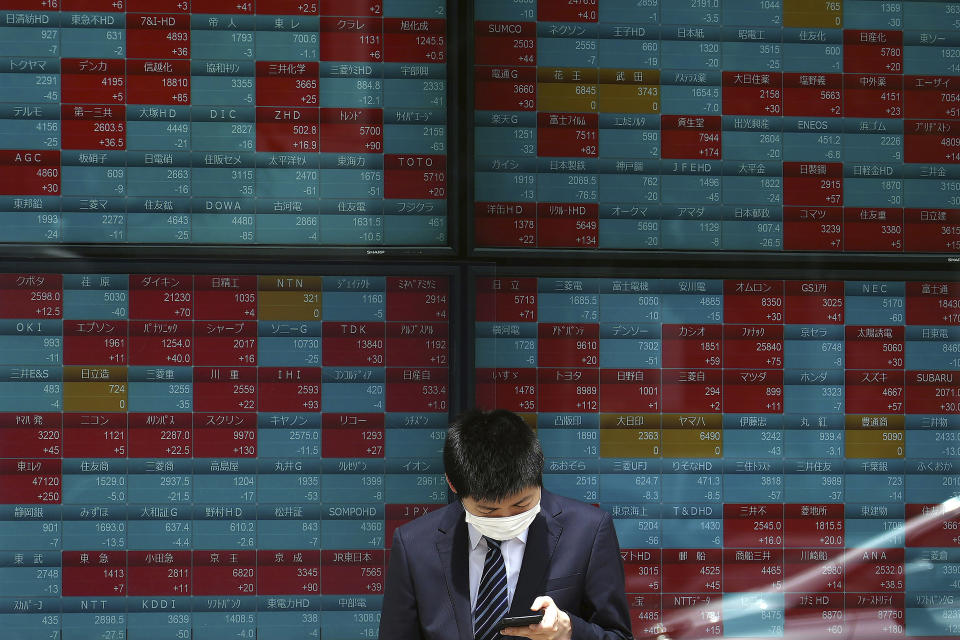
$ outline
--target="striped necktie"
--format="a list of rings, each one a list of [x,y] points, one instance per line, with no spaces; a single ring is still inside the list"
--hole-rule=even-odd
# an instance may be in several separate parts
[[[488,546],[480,581],[474,615],[475,640],[489,640],[502,637],[496,629],[496,622],[502,618],[508,611],[508,591],[506,570],[500,548],[501,542],[484,536]]]

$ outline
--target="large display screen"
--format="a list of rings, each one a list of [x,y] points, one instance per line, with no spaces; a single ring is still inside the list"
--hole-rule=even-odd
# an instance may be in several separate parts
[[[308,245],[313,247],[403,245],[447,247],[447,61],[447,0],[10,0],[0,7],[0,210],[2,243],[100,243]]]
[[[326,276],[295,271],[170,273],[0,273],[0,621],[3,640],[233,638],[287,640],[376,638],[386,552],[394,527],[447,501],[439,456],[450,412],[451,310],[456,308],[454,278],[440,269],[395,270],[388,275],[344,268]]]
[[[556,276],[499,268],[494,277],[477,277],[475,323],[475,403],[517,411],[536,427],[546,455],[544,487],[597,505],[612,513],[625,562],[627,592],[636,638],[885,638],[956,637],[960,529],[960,286],[956,281],[638,278],[621,273],[602,277]]]
[[[616,250],[788,251],[906,253],[960,253],[960,87],[960,9],[955,2],[916,1],[704,0],[478,0],[473,3],[473,243],[477,248]]]

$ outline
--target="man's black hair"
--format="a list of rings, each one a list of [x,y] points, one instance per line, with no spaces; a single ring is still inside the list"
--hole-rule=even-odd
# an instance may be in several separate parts
[[[498,501],[534,486],[542,486],[542,475],[544,460],[542,449],[534,431],[522,418],[508,410],[499,409],[491,411],[470,410],[460,415],[449,427],[443,453],[445,471],[459,498],[471,497],[483,501]]]

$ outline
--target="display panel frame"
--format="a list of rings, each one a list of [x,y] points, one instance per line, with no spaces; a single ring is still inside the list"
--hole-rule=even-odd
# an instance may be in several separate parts
[[[462,117],[458,96],[462,90],[461,57],[465,45],[461,40],[461,5],[455,0],[445,0],[446,42],[446,91],[445,95],[446,131],[446,196],[438,200],[446,205],[446,242],[434,245],[373,244],[332,244],[328,245],[247,243],[232,244],[220,243],[172,243],[155,242],[133,243],[128,242],[108,243],[87,242],[21,243],[4,241],[0,232],[0,255],[13,259],[61,259],[67,257],[92,260],[117,258],[163,260],[169,258],[177,260],[233,259],[239,251],[253,260],[270,260],[281,254],[291,259],[310,261],[327,260],[397,259],[404,260],[454,258],[461,253],[461,226],[459,211],[462,201],[461,173]]]
[[[476,154],[476,39],[473,34],[476,2],[469,2],[464,10],[467,33],[464,40],[468,45],[465,58],[467,80],[464,89],[466,94],[465,153],[465,180],[467,191],[465,202],[465,236],[468,255],[480,258],[521,260],[528,257],[535,258],[554,256],[569,260],[598,264],[618,260],[642,262],[654,266],[678,262],[694,263],[706,255],[713,261],[725,264],[746,261],[774,267],[786,260],[811,268],[821,264],[832,264],[842,268],[864,264],[874,259],[907,267],[923,263],[929,268],[942,268],[943,261],[956,262],[957,253],[951,252],[883,252],[866,250],[852,251],[711,249],[663,248],[646,249],[549,247],[534,246],[522,247],[481,245],[477,240],[476,219],[476,188],[478,164]],[[539,198],[526,203],[532,206],[535,225],[541,224],[537,207]],[[653,7],[659,12],[663,10],[665,4],[662,0]],[[577,9],[596,10],[597,2]],[[535,91],[539,91],[540,81],[535,75],[534,83]],[[841,202],[840,209],[858,208]],[[532,36],[536,44],[539,33],[535,32]],[[537,12],[537,2],[532,2],[533,10]],[[532,20],[537,25],[540,20],[535,16]],[[530,34],[523,33],[520,37],[529,38]],[[545,175],[537,170],[536,177]],[[539,114],[539,104],[533,114]]]
[[[627,573],[627,591],[635,635],[639,638],[654,638],[664,634],[674,637],[805,637],[827,633],[837,633],[846,637],[880,637],[890,630],[875,622],[889,614],[878,615],[878,610],[865,604],[856,604],[859,590],[868,589],[864,576],[875,570],[880,574],[887,569],[877,569],[874,561],[892,549],[901,548],[907,557],[898,561],[908,575],[924,569],[932,571],[936,565],[923,558],[943,557],[947,563],[960,562],[957,539],[950,543],[944,535],[939,538],[946,551],[933,544],[919,545],[916,540],[939,527],[938,512],[952,522],[960,517],[960,493],[937,505],[927,505],[931,509],[922,511],[906,494],[901,500],[903,505],[910,505],[902,524],[881,535],[865,538],[865,532],[873,526],[865,518],[867,503],[884,502],[879,497],[862,500],[873,491],[885,491],[879,479],[864,475],[865,470],[854,470],[854,463],[882,463],[879,458],[872,460],[858,460],[858,455],[847,455],[842,447],[840,456],[841,472],[822,470],[823,477],[838,478],[843,492],[840,502],[824,517],[835,523],[824,527],[839,527],[842,542],[838,549],[825,552],[816,549],[815,539],[797,532],[801,506],[817,500],[788,499],[786,495],[777,500],[754,501],[742,497],[758,492],[761,482],[776,481],[777,471],[775,465],[771,475],[763,475],[764,456],[744,455],[746,434],[735,440],[731,434],[730,447],[739,453],[726,453],[726,438],[729,427],[724,423],[718,430],[724,451],[720,461],[713,460],[712,472],[695,466],[707,459],[700,455],[677,453],[676,442],[672,453],[661,452],[659,456],[632,458],[625,450],[650,445],[646,442],[630,444],[617,438],[617,443],[606,442],[608,452],[582,456],[587,467],[578,467],[579,457],[574,448],[585,444],[571,439],[561,432],[576,433],[578,429],[600,435],[600,448],[604,448],[603,433],[608,436],[619,428],[603,422],[602,414],[613,410],[601,408],[595,411],[585,411],[582,426],[553,423],[553,429],[548,422],[541,423],[540,440],[549,439],[544,446],[548,461],[544,476],[544,486],[613,511]],[[840,269],[835,267],[758,269],[743,264],[737,267],[718,266],[714,268],[658,267],[622,265],[609,260],[603,267],[592,265],[573,266],[565,265],[499,264],[494,267],[474,267],[468,271],[468,297],[473,303],[465,323],[472,331],[468,343],[474,350],[467,355],[467,375],[470,379],[466,397],[477,397],[479,383],[477,362],[479,347],[478,312],[495,302],[490,299],[480,302],[478,279],[496,278],[505,284],[510,279],[531,278],[561,281],[596,278],[625,281],[646,279],[728,281],[840,281],[909,283],[918,281],[950,283],[955,288],[960,280],[960,272],[940,270]],[[919,593],[916,581],[901,591],[905,609],[897,609],[900,595],[894,594],[890,611],[891,619],[902,620],[900,612],[907,611],[907,630],[914,629],[914,634],[905,634],[901,626],[900,637],[949,637],[945,625],[949,623],[950,614],[932,604],[938,596],[933,595],[934,590],[941,589],[943,594],[955,593],[955,587],[947,589],[939,573],[931,574],[930,583],[941,586],[919,587],[931,591]],[[718,483],[719,497],[710,516],[703,516],[699,524],[719,523],[719,544],[717,549],[705,548],[697,542],[704,536],[700,529],[678,530],[678,520],[668,520],[667,511],[657,511],[657,504],[688,505],[691,510],[712,501],[694,499],[688,494],[694,479]],[[577,326],[576,322],[553,318],[542,320],[537,314],[536,321],[508,319],[491,320],[486,315],[482,324],[494,326],[493,341],[543,341],[545,334],[520,331],[520,336],[506,334],[507,327],[517,324],[537,325],[543,331],[543,322],[555,326]],[[754,516],[754,532],[781,527],[795,541],[769,544],[760,533],[754,540],[741,525],[748,511],[736,511],[742,507],[760,509],[759,513],[772,505],[771,516]],[[774,560],[769,571],[777,571],[783,587],[771,588],[778,576],[765,578],[759,574],[745,580],[751,558],[746,556],[759,550],[772,550]],[[823,612],[813,604],[825,596],[814,574],[835,572],[838,565],[842,579],[839,584],[840,599],[827,593]],[[688,560],[698,569],[706,564],[712,570],[716,568],[718,580],[714,591],[703,594],[704,589],[690,586],[698,583],[692,566],[685,574],[683,567]],[[574,418],[578,410],[544,409],[539,406],[527,417],[528,421],[538,416]],[[905,459],[900,483],[912,473],[907,489],[917,492],[919,473],[908,463],[917,460],[915,454]],[[540,372],[544,369],[573,370],[577,365],[552,363],[542,365],[537,359],[536,364],[521,365]],[[507,346],[504,351],[511,359],[510,363],[482,365],[498,370],[516,369],[516,350]],[[561,402],[574,393],[569,383],[560,383],[564,391],[550,392],[551,403]],[[558,314],[564,312],[563,302],[537,300],[538,307]],[[930,456],[955,472],[959,451],[952,455]],[[812,549],[812,558],[824,553],[821,564],[814,563],[804,570],[801,551]],[[667,425],[649,427],[639,426],[634,429],[661,431],[656,443],[667,447]],[[788,465],[797,454],[788,455],[784,449],[780,481],[787,485]],[[782,425],[775,423],[767,429],[785,439],[790,424],[784,419]],[[644,500],[640,497],[644,491],[660,493],[649,513]],[[669,458],[678,458],[673,464],[690,462],[693,466],[684,472],[668,468]],[[536,384],[539,396],[541,380],[521,378],[520,382],[509,382],[503,386]],[[661,535],[656,543],[633,544],[646,533]],[[538,358],[562,347],[544,347],[540,343],[532,353]],[[618,308],[616,320],[626,327],[644,320],[632,322]],[[944,428],[956,434],[960,428],[960,414],[954,412],[952,426]],[[769,623],[762,620],[779,620],[782,634],[771,633]],[[577,295],[576,291],[538,290],[533,294],[560,293],[564,296]],[[848,434],[857,434],[849,425],[839,430],[846,447]],[[630,365],[620,361],[613,368],[635,369],[646,368],[643,364]],[[602,317],[583,321],[584,325],[604,323]],[[639,413],[637,408],[620,408],[620,414]],[[598,424],[587,422],[590,414],[596,414],[601,420]],[[839,625],[830,631],[822,620],[832,621]],[[742,465],[757,464],[751,476]],[[930,609],[921,611],[923,598],[928,598]],[[949,334],[954,335],[960,325],[953,321]],[[811,511],[804,519],[815,520],[819,515]],[[527,297],[532,290],[524,289],[516,295]],[[499,324],[505,332],[499,338],[495,328]],[[578,473],[589,481],[581,487]],[[635,488],[629,482],[635,474],[638,484]],[[596,500],[585,497],[593,488]],[[740,498],[726,497],[726,489]],[[889,472],[893,478],[898,473],[892,466]],[[658,351],[658,358],[664,358],[663,348]],[[632,500],[625,496],[635,493],[638,497]],[[489,346],[493,353],[501,353],[496,347]],[[797,367],[783,362],[784,369]],[[664,372],[668,366],[660,363],[659,369]],[[601,382],[604,365],[599,363]],[[512,405],[516,397],[511,396],[507,403]],[[503,380],[498,376],[495,385],[499,386]],[[845,349],[841,332],[841,353]],[[726,326],[729,322],[721,319],[720,326]],[[750,433],[740,426],[740,434]],[[530,308],[529,300],[520,307]],[[794,451],[800,450],[794,438]],[[578,479],[577,486],[572,485],[574,476]],[[724,346],[723,353],[726,359],[728,347]],[[668,542],[668,527],[673,533]],[[735,553],[744,553],[746,559],[739,557]],[[660,407],[661,416],[668,409]],[[657,464],[658,457],[661,467],[647,466]],[[745,321],[732,319],[731,324]],[[848,371],[845,356],[843,368]],[[687,445],[693,450],[698,444]],[[610,493],[605,499],[604,488]],[[741,466],[734,470],[734,462]],[[785,320],[780,326],[788,327]],[[777,610],[764,613],[768,608]],[[582,339],[595,339],[589,335]],[[718,506],[723,512],[716,514]],[[584,442],[589,446],[593,439]],[[599,480],[599,487],[592,485]],[[894,501],[890,513],[894,513]]]

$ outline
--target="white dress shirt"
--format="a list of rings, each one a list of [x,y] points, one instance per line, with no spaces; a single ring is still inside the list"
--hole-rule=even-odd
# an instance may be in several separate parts
[[[467,523],[470,543],[469,564],[469,576],[471,613],[475,609],[478,592],[488,546],[481,533],[472,524]],[[508,599],[511,606],[522,562],[529,529],[525,529],[518,537],[501,542],[501,550],[507,575],[508,589]],[[532,602],[525,605],[529,606]]]

